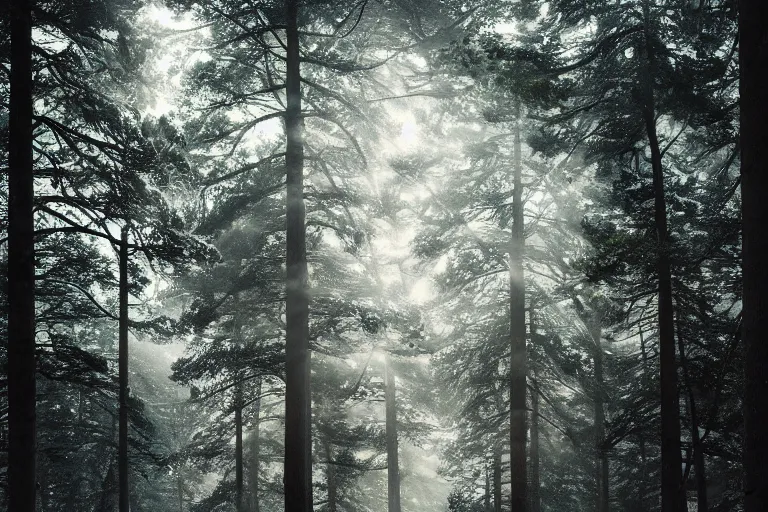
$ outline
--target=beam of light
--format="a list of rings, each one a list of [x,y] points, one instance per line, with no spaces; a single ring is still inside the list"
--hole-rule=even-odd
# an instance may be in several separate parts
[[[416,141],[419,132],[418,127],[414,121],[407,120],[402,123],[400,135],[400,139],[407,144],[412,144]]]

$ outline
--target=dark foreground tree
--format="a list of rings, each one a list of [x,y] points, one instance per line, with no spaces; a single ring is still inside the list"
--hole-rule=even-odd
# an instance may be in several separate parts
[[[768,408],[765,404],[768,382],[765,377],[765,369],[768,364],[768,299],[765,294],[768,286],[768,268],[765,264],[768,254],[768,241],[764,231],[768,218],[768,204],[765,195],[768,190],[768,175],[765,168],[768,146],[768,134],[763,113],[768,106],[768,91],[765,87],[768,64],[768,46],[765,41],[768,30],[768,4],[760,0],[741,0],[739,4],[740,60],[740,101],[741,181],[743,237],[743,332],[745,372],[744,407],[744,425],[745,437],[743,461],[745,474],[744,489],[744,511],[755,512],[768,509],[768,482],[763,465],[768,457],[768,439],[765,434],[768,427]]]
[[[33,201],[34,191],[33,168],[32,31],[32,2],[28,0],[15,0],[10,4],[11,56],[9,137],[8,261],[8,289],[10,297],[8,316],[8,394],[9,452],[8,465],[9,509],[18,512],[34,512],[36,492],[35,477],[36,396],[35,375],[35,287]]]
[[[309,298],[307,288],[305,209],[303,195],[303,174],[304,152],[302,137],[300,54],[298,26],[298,0],[285,0],[286,34],[286,87],[287,97],[285,118],[286,150],[286,262],[287,275],[286,288],[286,414],[284,476],[286,512],[308,512],[312,510],[311,406],[309,335]]]
[[[128,226],[123,226],[119,251],[119,334],[118,351],[119,407],[118,473],[119,485],[119,512],[129,512],[130,505],[129,465],[128,450],[128,400],[129,396],[128,381],[128,294],[129,290],[128,279]]]

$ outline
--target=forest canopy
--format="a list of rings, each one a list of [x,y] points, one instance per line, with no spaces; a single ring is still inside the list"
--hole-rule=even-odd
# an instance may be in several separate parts
[[[15,512],[610,512],[763,512],[768,509],[768,401],[768,237],[768,154],[768,51],[768,2],[750,0],[11,0],[0,6],[0,406],[0,509]]]

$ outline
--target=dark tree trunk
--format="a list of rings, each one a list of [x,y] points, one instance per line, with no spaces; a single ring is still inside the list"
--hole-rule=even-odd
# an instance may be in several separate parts
[[[647,468],[648,466],[646,444],[644,437],[641,434],[638,440],[638,447],[639,451],[641,468],[640,477],[640,481],[638,488],[640,510],[645,511],[649,510],[647,497],[649,493],[648,474]]]
[[[130,506],[129,472],[128,455],[128,322],[128,230],[125,226],[121,234],[121,242],[119,252],[119,341],[118,352],[119,400],[118,464],[119,512],[129,512]]]
[[[260,512],[259,489],[260,461],[260,419],[261,397],[255,402],[255,413],[250,441],[251,447],[251,464],[249,473],[250,499],[250,512]],[[262,387],[261,379],[259,379],[257,386],[257,395],[260,396]]]
[[[8,218],[8,292],[10,299],[8,313],[8,421],[9,437],[7,481],[9,498],[9,510],[16,512],[34,512],[36,505],[36,429],[35,290],[33,198],[34,194],[33,166],[32,33],[32,0],[12,0],[10,7],[11,57],[9,131]]]
[[[597,505],[597,512],[609,512],[609,463],[607,450],[604,446],[605,438],[605,414],[604,405],[605,401],[604,394],[604,377],[601,323],[598,314],[594,313],[591,322],[591,333],[594,345],[593,352],[593,360],[595,372],[594,379],[594,415],[595,437],[596,463]]]
[[[327,503],[326,512],[337,512],[337,495],[338,497],[336,475],[333,456],[334,458],[333,447],[327,443],[324,443],[326,462],[327,499]]]
[[[706,473],[705,461],[701,437],[699,431],[699,421],[697,411],[695,398],[689,372],[684,342],[678,315],[678,326],[677,333],[680,362],[683,371],[684,385],[687,392],[688,410],[690,418],[690,427],[692,443],[694,473],[696,481],[697,497],[697,512],[707,512],[708,508]]]
[[[513,218],[512,237],[509,251],[511,351],[510,406],[510,459],[511,481],[511,512],[525,512],[526,504],[527,471],[526,450],[527,429],[526,422],[526,376],[527,372],[526,351],[525,300],[525,288],[523,264],[524,241],[524,222],[522,198],[522,178],[520,108],[519,102],[517,108],[517,118],[514,136],[514,153],[513,158],[514,183],[512,213]]]
[[[698,420],[696,419],[695,403],[691,394],[691,414],[693,429],[693,446],[694,448],[693,459],[696,480],[697,496],[697,512],[708,512],[708,507],[707,485],[706,472],[706,464],[704,454],[703,446],[699,432]]]
[[[541,512],[540,482],[540,464],[539,441],[539,398],[536,390],[531,389],[531,406],[532,412],[531,417],[530,446],[530,460],[531,464],[530,487],[530,512]]]
[[[235,411],[235,486],[236,512],[243,512],[243,434],[242,411],[242,390],[238,384]]]
[[[401,508],[400,499],[400,482],[398,448],[397,412],[396,393],[396,383],[393,369],[390,360],[391,356],[387,356],[385,374],[385,392],[386,426],[387,463],[388,485],[388,512],[400,512]]]
[[[114,465],[114,461],[110,461],[107,472],[103,481],[98,503],[96,505],[93,512],[114,512],[116,504],[116,494],[118,494],[116,487],[116,478]]]
[[[529,389],[531,401],[530,454],[529,452],[530,464],[530,481],[528,493],[529,497],[529,506],[530,512],[540,512],[541,508],[540,483],[540,463],[539,440],[539,403],[538,388],[535,376],[532,378],[533,388]],[[529,313],[530,335],[530,341],[532,347],[536,341],[537,328],[536,317],[532,305]]]
[[[743,460],[744,468],[744,512],[760,512],[768,510],[768,476],[764,466],[768,458],[768,406],[765,401],[768,394],[768,380],[765,376],[768,359],[768,245],[765,228],[768,224],[768,168],[768,128],[764,117],[768,107],[768,44],[765,39],[768,32],[768,2],[761,0],[739,0],[740,107],[741,187],[743,234],[743,296],[742,337],[744,345],[745,375],[744,402],[744,424],[745,434]]]
[[[491,483],[490,474],[488,466],[486,461],[485,472],[485,478],[484,501],[484,512],[492,512],[491,499]]]
[[[494,449],[493,472],[493,488],[494,508],[494,512],[502,512],[503,497],[502,496],[502,465],[501,446],[498,442]]]
[[[311,417],[309,330],[308,323],[309,305],[307,275],[305,228],[305,208],[303,196],[303,168],[304,156],[301,105],[300,63],[298,21],[298,0],[285,0],[287,58],[286,65],[286,81],[287,107],[285,117],[286,143],[286,179],[287,185],[286,208],[286,265],[287,269],[286,292],[286,389],[284,483],[285,512],[308,512],[312,510]]]
[[[178,508],[179,512],[184,512],[184,480],[180,475],[177,479],[177,490]]]
[[[649,493],[648,472],[648,466],[645,440],[643,431],[638,433],[638,448],[640,456],[640,481],[638,487],[638,501],[641,511],[645,511],[649,510],[647,497]],[[644,382],[649,377],[648,358],[643,329],[638,330],[641,352],[641,357],[643,372],[643,378]]]
[[[660,357],[661,415],[661,450],[662,460],[661,483],[661,512],[683,512],[685,508],[685,495],[681,477],[682,457],[681,453],[679,397],[675,343],[672,283],[662,158],[656,129],[654,80],[655,72],[655,52],[650,31],[651,20],[648,1],[646,0],[644,13],[646,29],[645,44],[642,49],[644,60],[642,68],[644,88],[642,111],[650,148],[653,177],[655,224],[657,239],[658,306]]]

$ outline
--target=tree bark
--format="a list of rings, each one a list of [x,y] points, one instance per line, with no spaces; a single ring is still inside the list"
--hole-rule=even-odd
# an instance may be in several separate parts
[[[744,347],[745,375],[743,408],[745,434],[743,458],[744,472],[744,512],[760,512],[768,509],[768,478],[764,466],[768,456],[768,406],[765,401],[768,394],[768,380],[765,373],[768,366],[768,271],[768,239],[765,235],[765,227],[768,223],[768,173],[765,165],[768,160],[768,132],[764,114],[768,108],[768,43],[765,38],[768,33],[768,3],[761,0],[739,0],[740,109],[741,189],[743,233],[743,277],[742,336]]]
[[[502,512],[502,506],[503,502],[502,493],[502,464],[501,445],[497,442],[494,451],[493,476],[493,486],[494,508],[494,512]]]
[[[9,509],[15,512],[34,512],[36,507],[36,410],[35,310],[34,221],[33,130],[32,125],[33,107],[32,50],[32,0],[12,0],[10,5],[11,59],[9,111],[8,237],[8,293],[10,297],[8,315],[8,419],[9,439],[7,483],[8,487]]]
[[[238,384],[236,393],[235,416],[235,472],[236,512],[243,512],[243,434],[242,411],[242,391],[241,384]]]
[[[484,500],[484,512],[492,512],[491,501],[491,487],[490,474],[488,466],[486,461],[485,472],[485,477]]]
[[[388,512],[400,512],[401,508],[400,497],[400,482],[398,448],[397,412],[396,393],[396,382],[394,372],[390,360],[391,356],[388,355],[386,360],[385,379],[386,436],[387,456],[388,494]]]
[[[129,512],[130,506],[129,472],[128,455],[128,317],[128,226],[122,228],[119,255],[119,328],[118,365],[119,395],[119,421],[118,446],[119,512]]]
[[[528,491],[530,512],[540,512],[541,508],[540,481],[540,463],[539,440],[539,398],[537,390],[535,375],[531,378],[535,387],[529,389],[531,400],[530,454],[530,487]],[[533,347],[537,330],[537,326],[535,312],[532,304],[529,314],[530,334],[530,342]]]
[[[645,33],[645,43],[642,50],[644,60],[642,68],[642,81],[644,88],[642,111],[651,153],[653,180],[655,223],[657,238],[658,307],[660,355],[661,418],[661,446],[662,458],[661,481],[661,512],[683,512],[685,508],[685,494],[681,476],[682,458],[681,454],[679,397],[674,327],[672,283],[662,158],[656,129],[655,94],[654,90],[655,50],[650,32],[651,28],[650,7],[647,0],[644,3]]]
[[[249,473],[250,495],[250,512],[260,512],[259,487],[260,461],[260,415],[261,399],[259,398],[255,404],[254,426],[250,438],[251,450],[251,465]],[[261,379],[259,378],[257,385],[257,393],[260,397],[262,386]]]
[[[640,481],[638,487],[639,502],[641,511],[645,511],[649,510],[647,499],[649,493],[648,474],[648,467],[645,440],[643,432],[638,433],[638,446],[640,457],[641,470],[640,473]],[[642,366],[643,370],[643,381],[648,377],[649,370],[648,365],[648,357],[643,330],[640,328],[638,332],[640,342]]]
[[[326,512],[337,512],[337,485],[335,468],[333,459],[334,455],[332,446],[328,443],[324,443],[325,454],[326,458],[326,471],[327,493],[327,503]]]
[[[298,0],[285,0],[286,36],[286,83],[287,105],[285,117],[286,143],[286,265],[287,270],[286,289],[286,389],[284,483],[285,512],[308,512],[312,510],[311,418],[309,330],[308,324],[309,306],[306,251],[305,210],[303,195],[303,170],[304,156],[301,106],[300,61],[298,23]]]
[[[596,457],[597,512],[609,512],[609,462],[606,449],[603,445],[605,441],[605,430],[604,389],[605,385],[604,378],[601,322],[598,315],[593,312],[591,323],[591,333],[594,345],[593,350],[593,361],[595,370],[594,381],[594,394],[593,398],[594,406],[595,443]]]
[[[697,494],[697,512],[707,512],[708,508],[706,473],[705,461],[701,437],[699,430],[699,422],[694,394],[689,372],[688,363],[685,350],[685,346],[678,315],[677,329],[678,347],[678,351],[680,358],[680,362],[683,372],[684,383],[687,394],[689,415],[691,424],[690,429],[692,442],[694,474],[695,474]]]
[[[114,461],[112,459],[109,464],[107,472],[103,480],[98,502],[94,508],[94,512],[113,512],[115,509],[115,490],[115,482],[116,478],[114,465]]]
[[[512,213],[513,220],[512,231],[512,238],[509,251],[511,355],[510,400],[510,459],[511,481],[511,512],[525,512],[527,499],[526,495],[527,479],[526,443],[527,436],[526,415],[526,377],[527,371],[525,309],[525,288],[523,264],[524,242],[524,224],[522,196],[521,128],[520,123],[521,108],[519,102],[516,107],[517,117],[514,133],[513,161],[514,183]]]
[[[179,512],[184,512],[184,481],[180,473],[177,479],[177,496],[178,502]]]
[[[531,473],[530,477],[530,512],[541,512],[540,481],[540,464],[539,441],[539,398],[536,390],[531,389],[531,404],[532,412],[531,417],[530,446]]]

